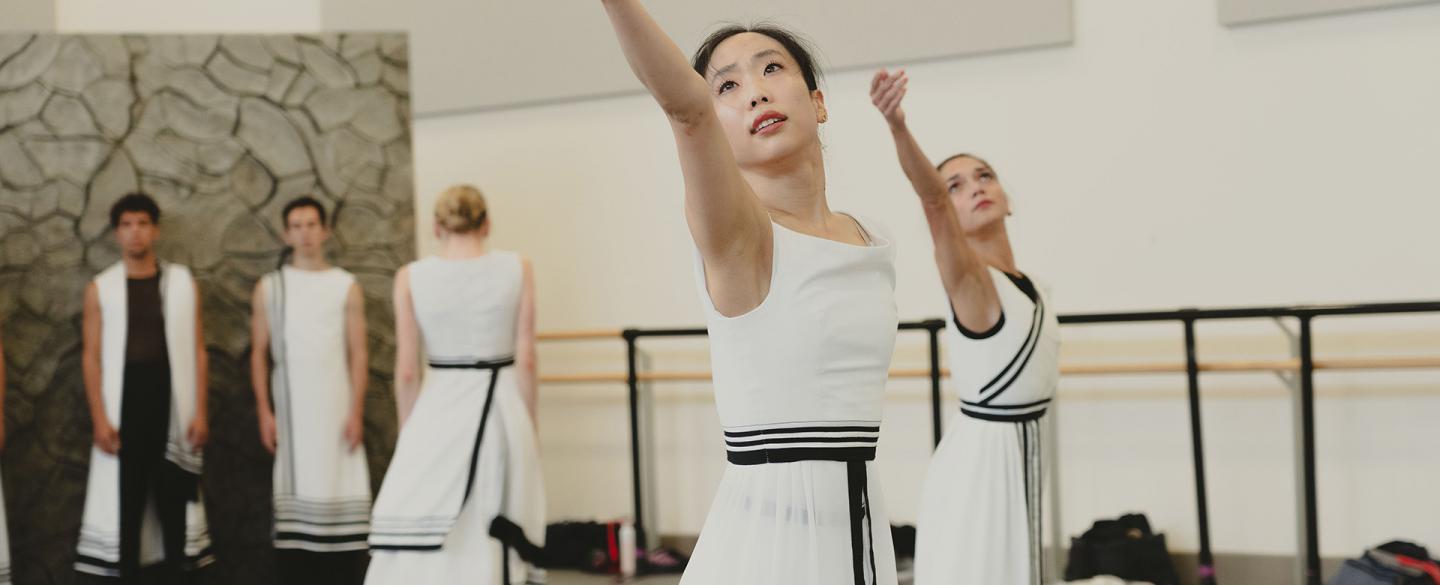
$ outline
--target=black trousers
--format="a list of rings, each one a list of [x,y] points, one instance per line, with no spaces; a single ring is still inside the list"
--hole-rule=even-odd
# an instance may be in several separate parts
[[[160,583],[180,583],[184,558],[185,530],[185,504],[196,495],[197,479],[165,458],[171,418],[171,384],[168,363],[126,364],[120,418],[120,570],[122,583],[140,583],[140,542],[147,503],[153,501],[157,510],[164,543],[164,560],[154,573]]]
[[[278,581],[279,585],[361,585],[364,579],[369,557],[368,551],[321,552],[288,549],[276,549]]]

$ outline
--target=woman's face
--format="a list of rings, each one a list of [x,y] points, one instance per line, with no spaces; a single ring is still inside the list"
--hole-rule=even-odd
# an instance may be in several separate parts
[[[967,235],[982,231],[997,222],[1002,222],[1010,212],[1010,202],[1006,193],[992,169],[985,163],[969,156],[961,156],[945,163],[939,170],[953,203],[962,228]]]
[[[818,125],[825,120],[823,93],[808,89],[803,72],[794,58],[780,43],[764,34],[745,32],[733,36],[720,43],[714,51],[705,78],[710,88],[716,112],[740,168],[761,167],[818,144]]]

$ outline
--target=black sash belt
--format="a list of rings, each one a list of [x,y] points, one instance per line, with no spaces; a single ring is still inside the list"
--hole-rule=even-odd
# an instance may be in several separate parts
[[[1038,420],[1045,414],[1050,398],[1038,401],[1022,404],[983,404],[967,401],[962,401],[961,412],[969,417],[985,421],[1018,423]]]
[[[867,461],[874,461],[879,429],[878,423],[851,423],[833,424],[817,423],[813,426],[750,427],[745,430],[726,430],[727,459],[730,463],[743,466],[804,461],[833,461],[846,463],[852,571],[855,585],[874,584],[875,562],[872,519],[870,513]]]

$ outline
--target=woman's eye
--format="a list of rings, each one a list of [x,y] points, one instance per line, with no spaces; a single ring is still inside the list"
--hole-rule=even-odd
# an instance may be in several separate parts
[[[722,94],[738,86],[735,82],[731,81],[724,81],[719,87],[717,93]]]
[[[783,67],[777,63],[771,63],[766,66],[764,73],[768,74],[778,70]]]

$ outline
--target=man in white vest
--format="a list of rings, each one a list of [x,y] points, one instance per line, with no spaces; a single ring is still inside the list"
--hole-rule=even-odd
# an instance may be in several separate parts
[[[284,241],[294,253],[291,261],[261,279],[253,293],[251,374],[262,444],[276,457],[273,475],[274,511],[274,543],[281,584],[362,584],[367,561],[371,497],[367,461],[362,447],[364,400],[369,378],[364,298],[353,274],[326,262],[324,245],[330,234],[323,205],[309,196],[287,203],[281,214]]]
[[[76,565],[77,571],[138,584],[141,567],[159,565],[154,575],[162,583],[179,583],[184,573],[212,562],[199,483],[203,448],[209,435],[206,414],[207,365],[197,287],[187,267],[156,260],[155,243],[159,235],[160,210],[153,199],[138,192],[121,197],[111,208],[110,219],[123,259],[99,274],[86,289],[83,312],[83,372],[94,437]]]

